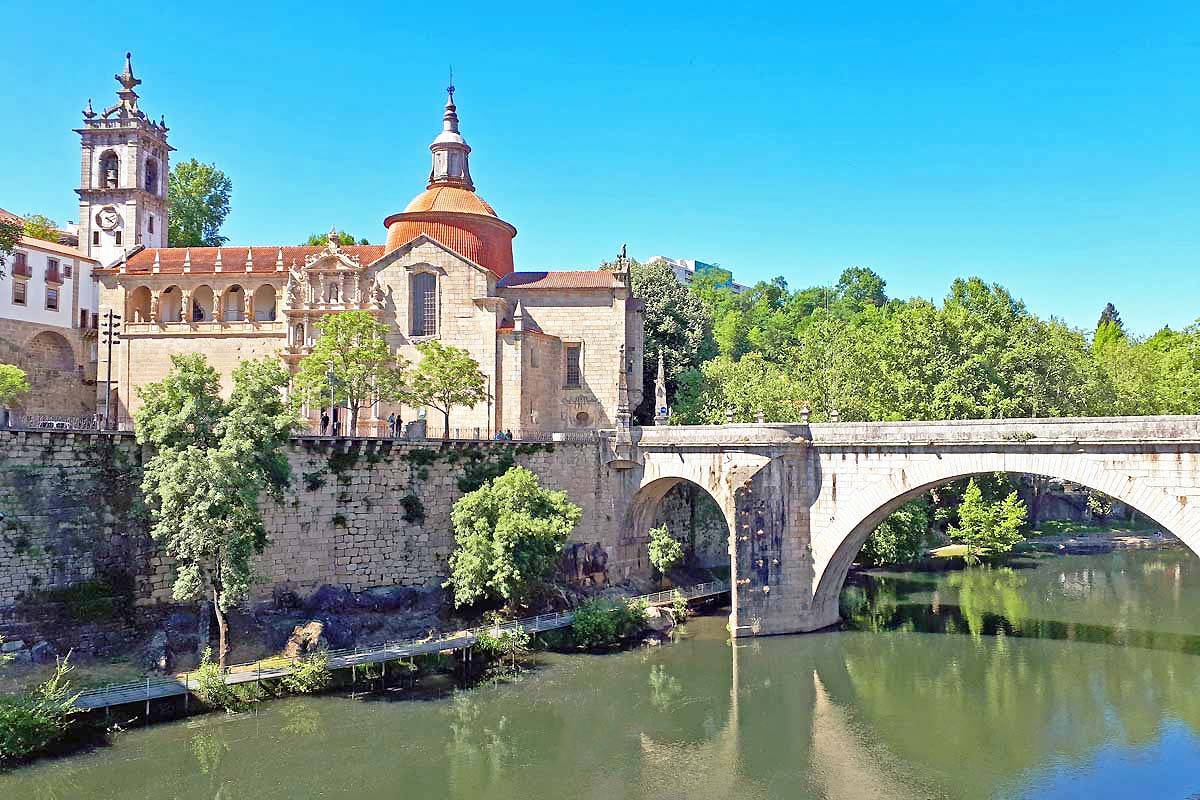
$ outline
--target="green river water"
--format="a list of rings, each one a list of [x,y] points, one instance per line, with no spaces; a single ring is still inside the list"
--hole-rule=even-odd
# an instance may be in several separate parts
[[[504,800],[658,798],[1197,798],[1200,786],[1200,560],[1184,549],[1019,560],[1012,568],[939,573],[882,572],[856,577],[842,595],[848,630],[729,643],[720,616],[695,619],[674,645],[609,655],[540,656],[537,668],[517,680],[425,699],[320,697],[267,703],[257,715],[200,717],[125,733],[109,747],[0,775],[0,798],[154,798],[438,798]]]

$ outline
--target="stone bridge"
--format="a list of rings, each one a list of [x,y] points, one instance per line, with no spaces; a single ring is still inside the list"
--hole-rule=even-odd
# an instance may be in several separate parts
[[[685,480],[706,490],[722,509],[729,530],[733,591],[731,625],[736,636],[812,631],[834,624],[839,620],[838,596],[852,562],[874,528],[902,503],[952,479],[988,472],[1028,473],[1063,479],[1108,494],[1151,518],[1200,553],[1200,416],[801,424],[759,424],[634,428],[627,443],[610,445],[609,467],[626,471],[629,496],[621,541],[643,542],[661,500],[672,488]]]

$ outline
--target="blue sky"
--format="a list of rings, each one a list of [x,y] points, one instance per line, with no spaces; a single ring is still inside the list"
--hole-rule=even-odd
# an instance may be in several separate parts
[[[111,16],[81,12],[76,4],[5,2],[7,28],[43,35],[9,36],[0,51],[8,124],[0,127],[0,207],[74,219],[79,111],[90,95],[97,106],[111,103],[123,52],[132,49],[145,111],[166,115],[177,157],[216,162],[234,180],[233,210],[224,230],[234,244],[292,244],[333,224],[381,243],[384,219],[423,188],[449,65],[453,63],[463,130],[474,151],[471,168],[480,192],[517,229],[517,268],[579,268],[612,256],[624,241],[639,259],[658,253],[721,263],[745,283],[782,274],[794,288],[832,282],[847,265],[870,265],[886,278],[892,295],[942,298],[954,276],[975,275],[1005,284],[1034,310],[1089,329],[1110,299],[1136,332],[1187,325],[1200,314],[1200,3],[925,3],[673,5],[667,4],[361,3],[346,11],[297,3],[196,3],[184,8],[132,0]]]

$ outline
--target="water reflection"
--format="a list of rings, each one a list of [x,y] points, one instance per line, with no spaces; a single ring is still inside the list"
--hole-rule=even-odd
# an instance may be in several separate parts
[[[1190,648],[1197,634],[1192,598],[1200,595],[1195,559],[1188,554],[1150,553],[1062,558],[1004,569],[938,574],[892,573],[872,575],[848,589],[844,598],[856,630],[729,643],[720,618],[697,619],[673,646],[606,656],[546,656],[541,667],[521,680],[435,699],[387,703],[315,697],[271,704],[256,718],[211,717],[130,733],[109,749],[0,776],[0,797],[273,798],[352,795],[357,798],[689,798],[952,798],[1072,796],[1072,787],[1088,786],[1088,796],[1135,796],[1149,763],[1160,795],[1186,797],[1200,790],[1189,767],[1200,762],[1200,664]]]

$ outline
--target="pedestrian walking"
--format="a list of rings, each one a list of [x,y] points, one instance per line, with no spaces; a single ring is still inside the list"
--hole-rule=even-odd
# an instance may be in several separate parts
[[[320,435],[324,436],[327,435],[330,419],[327,413],[323,410],[321,413],[320,422]]]

